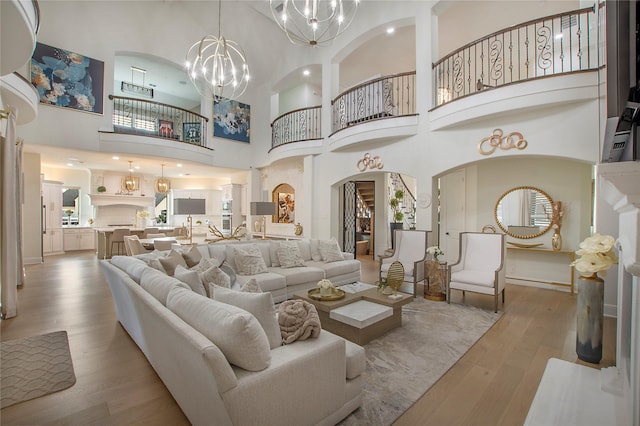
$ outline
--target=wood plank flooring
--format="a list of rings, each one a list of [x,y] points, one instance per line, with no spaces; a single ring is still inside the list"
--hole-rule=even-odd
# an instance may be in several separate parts
[[[44,264],[27,266],[25,285],[18,290],[18,317],[0,322],[1,341],[67,329],[77,382],[69,389],[0,410],[0,424],[5,425],[188,425],[188,421],[144,356],[117,321],[109,290],[93,252],[77,252],[73,254],[46,257]],[[547,361],[550,356],[575,362],[575,297],[566,293],[508,284],[503,317],[427,393],[396,421],[395,425],[519,425],[523,422]],[[615,320],[607,318],[605,322],[605,347],[604,360],[597,368],[612,365],[615,357]],[[373,283],[377,278],[377,264],[369,259],[363,258],[363,281]],[[492,298],[467,293],[466,303],[492,310]],[[462,301],[461,293],[453,294],[453,301]]]

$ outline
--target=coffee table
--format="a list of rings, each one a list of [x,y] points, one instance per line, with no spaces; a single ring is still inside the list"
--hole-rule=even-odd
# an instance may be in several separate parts
[[[390,299],[386,295],[380,294],[375,287],[358,293],[346,293],[345,298],[335,301],[320,301],[309,298],[307,290],[294,293],[293,298],[304,300],[316,306],[321,323],[322,328],[360,345],[365,344],[402,324],[402,307],[413,300],[413,295],[398,293],[402,296],[397,299]]]

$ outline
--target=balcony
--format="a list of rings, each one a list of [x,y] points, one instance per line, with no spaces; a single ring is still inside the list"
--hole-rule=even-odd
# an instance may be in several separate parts
[[[288,112],[277,117],[271,124],[272,130],[272,141],[270,151],[281,146],[298,142],[310,141],[322,139],[321,130],[321,106],[315,106],[313,107],[303,108]]]
[[[109,99],[113,100],[113,111],[112,122],[114,129],[114,133],[127,134],[165,139],[183,144],[193,145],[209,149],[206,140],[208,118],[194,112],[177,107],[161,103],[139,99],[109,95]]]
[[[37,1],[33,0],[4,0],[0,2],[0,15],[1,19],[0,30],[0,51],[2,51],[2,61],[0,61],[0,75],[5,76],[19,69],[30,59],[34,49],[36,41],[36,37],[39,27],[39,7]]]
[[[457,100],[501,87],[518,83],[523,83],[555,76],[597,71],[599,66],[599,54],[598,19],[604,19],[604,13],[596,14],[595,6],[530,21],[499,31],[468,44],[449,54],[433,65],[434,87],[434,110]]]

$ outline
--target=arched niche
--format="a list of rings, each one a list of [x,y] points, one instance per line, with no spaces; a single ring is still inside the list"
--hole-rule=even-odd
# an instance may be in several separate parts
[[[295,189],[290,185],[286,183],[282,183],[277,185],[272,192],[272,201],[277,205],[277,215],[273,216],[272,223],[288,223],[295,224]]]

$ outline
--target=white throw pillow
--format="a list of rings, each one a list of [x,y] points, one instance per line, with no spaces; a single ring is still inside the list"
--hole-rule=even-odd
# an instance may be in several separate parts
[[[217,266],[213,266],[200,274],[200,278],[203,284],[208,287],[210,283],[212,283],[222,287],[230,288],[230,277]]]
[[[183,267],[187,268],[187,264],[181,254],[177,250],[172,249],[166,257],[158,259],[161,264],[166,272],[168,276],[173,276],[175,269],[178,265],[182,265]]]
[[[201,297],[190,291],[174,288],[169,293],[167,300],[167,307],[187,323],[206,337],[220,349],[230,363],[249,371],[261,371],[269,366],[271,358],[269,341],[265,332],[255,316],[244,310],[232,305]]]
[[[336,240],[332,238],[331,240],[319,240],[318,242],[319,250],[322,256],[322,260],[326,263],[344,260],[344,257]]]
[[[193,291],[203,296],[207,297],[206,290],[200,275],[197,271],[187,269],[181,265],[178,265],[175,269],[173,277],[188,285],[191,289]]]
[[[268,272],[267,267],[260,250],[255,244],[248,244],[241,247],[233,247],[237,273],[241,275],[253,275]]]
[[[271,349],[281,346],[282,339],[274,305],[271,293],[246,293],[218,287],[215,290],[213,299],[221,302],[236,306],[249,312],[254,315],[267,335]]]
[[[281,242],[277,250],[277,255],[281,268],[290,268],[306,266],[297,243],[295,242]]]
[[[194,270],[198,272],[203,272],[212,267],[213,266],[220,266],[220,261],[214,257],[207,258],[203,257],[199,262],[198,264],[190,268],[190,269]]]
[[[140,286],[166,307],[167,298],[168,294],[173,287],[180,287],[191,290],[188,285],[174,278],[169,277],[164,273],[151,268],[147,268],[142,274],[140,282]]]
[[[242,285],[240,289],[241,292],[258,293],[262,293],[262,290],[255,278],[252,278]]]

